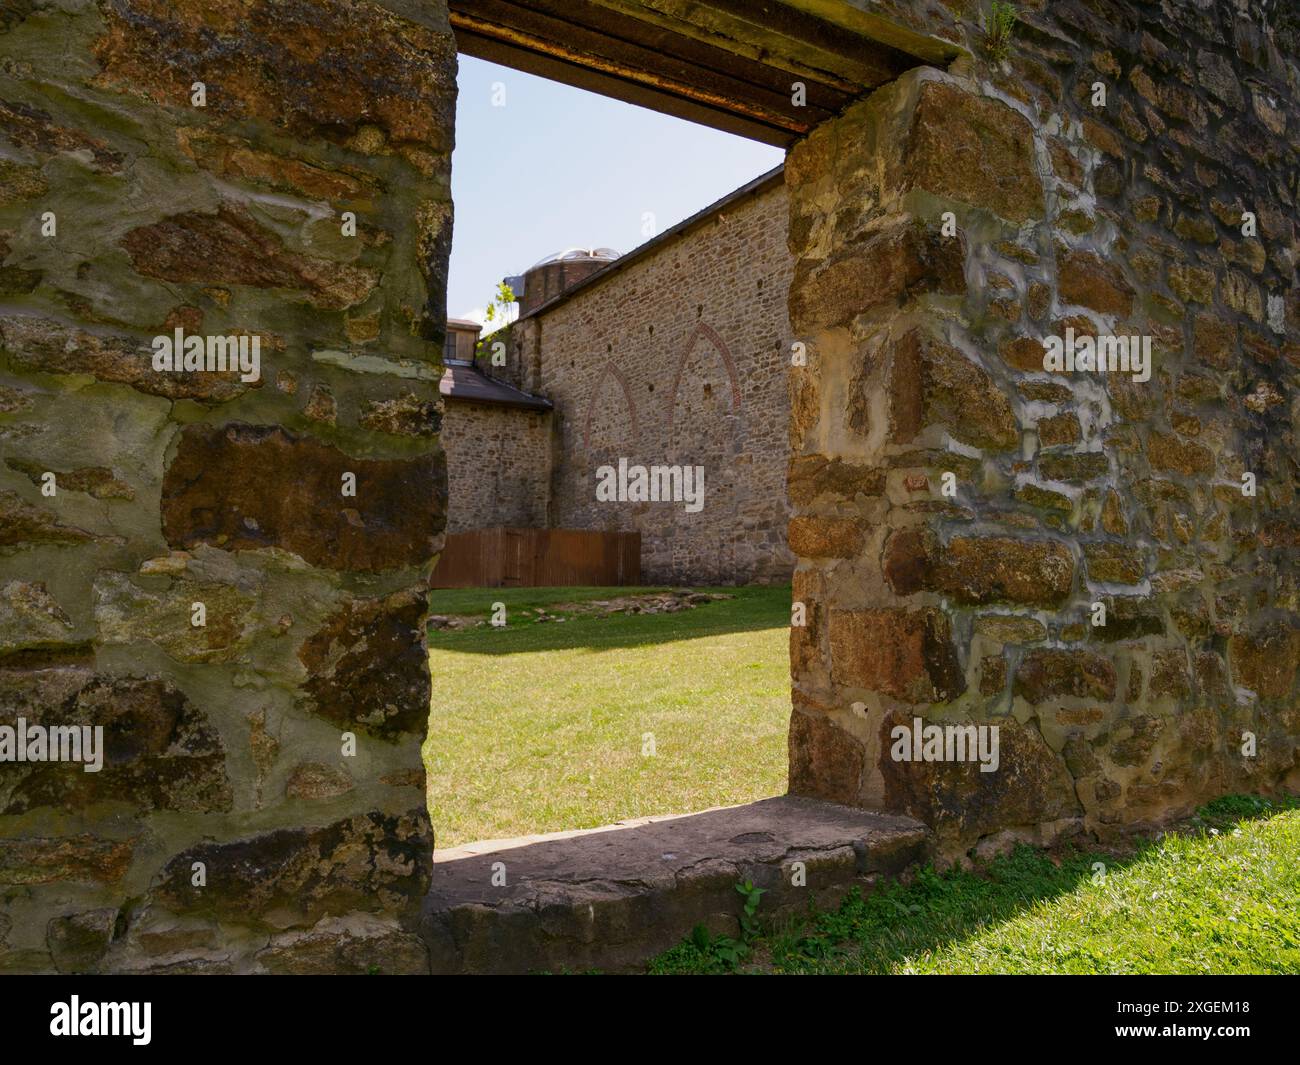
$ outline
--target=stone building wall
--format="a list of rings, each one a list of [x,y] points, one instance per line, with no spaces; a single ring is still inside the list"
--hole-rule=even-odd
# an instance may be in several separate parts
[[[643,580],[652,583],[735,583],[788,580],[794,561],[785,544],[788,330],[786,304],[791,262],[786,243],[787,198],[779,179],[728,205],[702,224],[513,326],[515,359],[529,388],[555,403],[555,458],[551,486],[551,524],[558,527],[641,530]],[[624,457],[630,465],[703,466],[705,491],[703,509],[689,514],[681,503],[597,502],[597,470]]]
[[[407,18],[368,0],[69,0],[6,5],[0,17],[0,727],[103,726],[104,763],[94,774],[77,763],[0,762],[0,970],[319,971],[426,970],[428,961],[413,928],[432,856],[419,749],[431,698],[424,635],[426,577],[441,542],[446,486],[437,428],[456,56],[442,3],[411,4]],[[180,328],[185,334],[260,337],[260,377],[154,369],[151,342]]]
[[[446,456],[448,473],[447,533],[455,533],[501,525],[546,528],[551,456],[550,414],[504,406],[466,402],[446,402],[440,437]]]
[[[436,437],[455,57],[441,2],[296,0],[66,0],[4,5],[0,22],[0,725],[103,725],[107,755],[98,774],[72,763],[0,762],[0,969],[426,970],[414,924],[431,848],[418,749],[429,705],[423,588],[441,537],[447,476]],[[915,69],[827,123],[794,149],[788,163],[791,330],[810,355],[790,376],[789,541],[807,623],[792,630],[791,790],[920,815],[946,851],[1161,819],[1224,791],[1300,790],[1297,450],[1300,296],[1297,286],[1298,26],[1291,5],[1197,0],[1025,2],[1004,63],[989,53],[974,5],[885,0],[877,15],[967,48],[950,69]],[[780,211],[715,261],[689,235],[656,259],[627,266],[638,298],[617,300],[599,283],[540,317],[531,345],[559,353],[553,393],[585,390],[591,413],[560,428],[596,458],[721,463],[699,525],[715,521],[713,558],[675,515],[683,556],[662,539],[656,564],[716,564],[737,517],[765,528],[781,495],[725,497],[728,473],[786,451],[745,414],[788,362],[782,284],[753,275],[754,261],[785,262]],[[1156,363],[1150,381],[1043,372],[1043,342],[1068,330],[1152,337]],[[262,379],[153,370],[150,341],[174,330],[262,338]],[[999,768],[893,758],[891,729],[912,720],[1000,726]],[[719,279],[711,296],[683,302],[684,279],[706,269]],[[357,213],[356,237],[342,235],[342,211]]]
[[[800,558],[793,598],[808,605],[807,626],[792,629],[791,790],[912,813],[932,825],[945,852],[1161,820],[1225,792],[1300,790],[1300,581],[1297,488],[1300,352],[1297,221],[1300,126],[1295,18],[1282,4],[1066,2],[1022,5],[1005,63],[990,52],[981,29],[930,6],[928,25],[972,50],[945,72],[920,67],[819,128],[789,154],[792,329],[810,345],[810,366],[792,371],[790,546]],[[1150,381],[1116,372],[1044,372],[1045,340],[1076,334],[1150,336],[1155,352]],[[910,760],[894,729],[914,722],[1000,726],[1000,766],[987,774],[969,762]]]

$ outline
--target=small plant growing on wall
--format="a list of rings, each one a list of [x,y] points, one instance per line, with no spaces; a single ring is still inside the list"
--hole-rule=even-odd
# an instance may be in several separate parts
[[[1018,18],[1016,7],[1010,3],[993,0],[987,22],[985,45],[990,56],[996,64],[1005,61],[1008,57],[1013,30]]]
[[[696,925],[687,939],[688,949],[692,950],[712,968],[723,971],[731,971],[752,952],[753,945],[761,933],[761,927],[757,914],[761,897],[767,889],[756,887],[749,879],[736,884],[735,889],[744,900],[739,919],[741,934],[739,939],[722,935],[713,936],[704,925]]]
[[[511,287],[504,282],[500,282],[493,298],[486,307],[484,317],[488,323],[493,323],[498,321],[502,324],[508,324],[510,308],[516,301],[516,297]]]

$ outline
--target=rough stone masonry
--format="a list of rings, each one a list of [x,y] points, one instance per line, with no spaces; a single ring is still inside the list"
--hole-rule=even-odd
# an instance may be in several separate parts
[[[8,970],[427,971],[428,953],[414,930],[432,848],[418,748],[431,691],[423,642],[425,580],[442,535],[446,474],[436,435],[456,50],[440,0],[9,0],[0,18],[0,724],[105,727],[102,771],[49,762],[0,763],[0,967]],[[1296,279],[1300,144],[1296,15],[1280,3],[1210,0],[1024,2],[1009,41],[989,42],[981,2],[851,0],[885,38],[939,40],[953,62],[914,69],[820,126],[789,154],[792,340],[808,350],[791,372],[790,544],[806,623],[792,627],[791,791],[920,816],[945,853],[1159,820],[1223,791],[1300,788],[1297,448],[1300,294]],[[891,730],[921,721],[1000,727],[999,768],[891,758]],[[180,327],[185,335],[260,338],[260,376],[153,368],[150,341]],[[1151,337],[1152,376],[1045,371],[1044,349],[1072,328],[1076,337]]]
[[[410,929],[428,880],[431,843],[419,753],[430,701],[423,588],[444,528],[445,468],[436,437],[456,51],[441,5],[411,5],[404,16],[376,3],[335,0],[33,0],[0,7],[0,724],[103,725],[107,753],[100,773],[56,763],[0,764],[0,970],[427,971],[424,947]],[[151,340],[180,335],[260,340],[259,375],[154,366]]]
[[[971,52],[945,70],[917,68],[821,126],[789,153],[792,330],[811,350],[809,366],[792,370],[790,547],[801,557],[793,597],[807,606],[807,625],[792,628],[791,789],[797,793],[913,814],[930,825],[946,854],[1159,821],[1229,791],[1299,790],[1300,510],[1297,505],[1300,348],[1300,290],[1296,285],[1300,144],[1296,15],[1284,5],[1198,0],[1156,3],[1068,0],[1019,5],[1019,24],[1000,50],[977,25],[936,5],[892,5]],[[1000,769],[985,774],[969,763],[894,759],[891,737],[919,717],[927,724],[1000,727]],[[1072,331],[1078,338],[1149,337],[1153,374],[1044,371],[1044,352]]]

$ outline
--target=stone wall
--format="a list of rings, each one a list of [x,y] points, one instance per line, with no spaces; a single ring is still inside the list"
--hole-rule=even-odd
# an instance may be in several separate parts
[[[448,474],[447,533],[455,533],[501,525],[534,528],[546,528],[551,456],[551,414],[498,405],[450,400],[446,404],[440,437],[446,455]]]
[[[425,582],[442,537],[446,469],[436,440],[456,49],[440,2],[411,5],[406,17],[367,0],[35,0],[0,11],[0,726],[102,725],[105,763],[96,774],[75,763],[0,763],[0,970],[318,971],[425,970],[424,948],[410,930],[428,878],[431,847],[419,750],[431,696],[424,642]],[[180,328],[185,334],[260,337],[260,377],[154,368],[151,340]]]
[[[947,72],[918,68],[818,129],[789,155],[792,329],[810,345],[810,366],[792,370],[790,546],[800,558],[793,597],[808,607],[807,625],[792,629],[791,789],[797,793],[912,813],[933,826],[945,853],[1160,820],[1227,791],[1299,790],[1300,510],[1297,506],[1300,332],[1296,226],[1300,137],[1294,21],[1277,4],[1068,2],[1024,5],[1004,62],[974,24],[935,14],[933,27],[972,49]],[[1151,337],[1153,374],[1044,372],[1045,342],[1067,333]],[[984,774],[972,763],[895,758],[896,726],[926,723],[1000,726],[1000,767]]]
[[[557,399],[561,450],[585,465],[555,488],[555,524],[646,522],[652,579],[780,576],[786,421],[796,598],[808,615],[792,632],[791,790],[923,817],[946,853],[1161,819],[1224,791],[1300,789],[1297,443],[1300,303],[1297,286],[1297,17],[1281,4],[1073,0],[1026,5],[1002,61],[973,21],[980,5],[887,2],[879,14],[969,49],[949,70],[916,69],[822,127],[794,150],[787,168],[791,281],[780,190],[713,222],[735,236],[695,230],[532,320],[519,346],[535,388]],[[414,930],[431,850],[418,743],[429,707],[424,588],[443,533],[447,474],[436,436],[455,58],[441,2],[313,0],[25,0],[0,11],[0,729],[102,726],[104,764],[0,761],[0,970],[425,971],[428,957]],[[595,466],[618,459],[706,465],[706,509],[593,507]],[[999,726],[999,768],[893,758],[893,727],[912,720]],[[1151,337],[1152,377],[1044,372],[1044,342],[1067,333]],[[261,341],[261,376],[155,369],[150,343],[175,331]],[[781,400],[792,331],[809,349]]]
[[[735,583],[788,580],[794,561],[785,544],[788,398],[786,385],[789,339],[786,305],[791,263],[786,244],[787,199],[778,180],[729,204],[701,224],[535,315],[520,319],[513,327],[516,352],[511,361],[524,385],[555,402],[555,461],[551,484],[551,524],[558,527],[642,531],[642,578],[649,583]],[[689,514],[681,503],[596,501],[597,470],[624,457],[630,464],[704,467],[704,508]]]

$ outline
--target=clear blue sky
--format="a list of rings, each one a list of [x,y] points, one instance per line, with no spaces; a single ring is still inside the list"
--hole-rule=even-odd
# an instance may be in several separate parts
[[[455,224],[449,274],[448,312],[451,316],[478,318],[502,277],[521,273],[542,257],[571,246],[610,247],[625,253],[642,242],[643,213],[652,212],[659,233],[781,162],[782,150],[463,55],[459,57],[457,124],[452,180]],[[493,106],[494,83],[505,86],[505,106]]]

